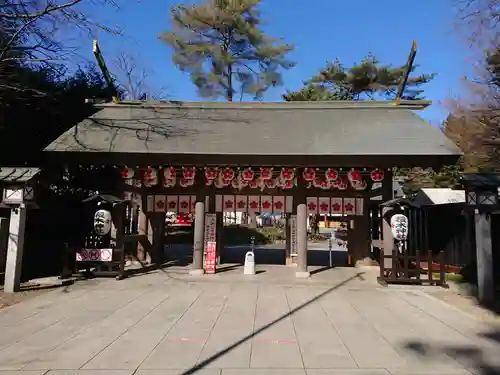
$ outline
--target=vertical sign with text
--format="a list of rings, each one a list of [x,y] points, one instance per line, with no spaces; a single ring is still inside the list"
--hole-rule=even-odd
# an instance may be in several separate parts
[[[216,261],[217,257],[216,252],[216,243],[217,227],[216,214],[212,213],[207,213],[205,216],[205,237],[204,241],[205,267],[205,272],[209,274],[211,273],[215,273],[216,269]]]
[[[289,220],[290,228],[290,256],[297,256],[297,219],[296,215],[291,215]]]

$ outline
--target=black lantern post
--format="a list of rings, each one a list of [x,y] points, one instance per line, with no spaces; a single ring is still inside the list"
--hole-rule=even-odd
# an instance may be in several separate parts
[[[478,297],[481,302],[489,302],[494,300],[495,296],[495,288],[492,245],[491,228],[491,214],[499,210],[499,198],[500,174],[496,173],[466,173],[461,176],[460,182],[465,188],[467,205],[474,214],[477,264],[478,286]]]

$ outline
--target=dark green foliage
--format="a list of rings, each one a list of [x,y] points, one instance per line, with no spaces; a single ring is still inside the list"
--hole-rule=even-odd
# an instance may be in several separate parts
[[[200,96],[214,98],[222,97],[230,101],[239,93],[241,99],[245,93],[259,99],[270,86],[282,85],[280,70],[291,68],[294,64],[286,59],[286,55],[293,50],[293,46],[281,43],[281,39],[267,37],[261,29],[261,21],[258,9],[261,0],[208,0],[203,3],[189,6],[179,5],[171,9],[172,29],[159,37],[173,49],[173,61],[181,70],[189,73],[193,82],[198,88]]]
[[[394,99],[399,85],[403,78],[406,66],[394,67],[390,65],[383,65],[372,55],[368,55],[360,63],[347,68],[338,60],[330,63],[315,76],[304,83],[304,87],[296,92],[288,92],[282,97],[287,101],[345,100],[380,99]],[[409,78],[402,99],[422,99],[423,91],[420,87],[433,79],[436,74],[423,74]],[[416,69],[414,65],[412,72]]]
[[[17,66],[12,69],[0,92],[0,165],[18,164],[30,163],[35,166],[40,162],[41,150],[61,134],[72,126],[95,112],[93,106],[85,103],[85,99],[94,97],[103,98],[111,98],[111,94],[100,74],[94,67],[83,68],[68,77],[64,75],[64,70],[54,67],[39,69]]]

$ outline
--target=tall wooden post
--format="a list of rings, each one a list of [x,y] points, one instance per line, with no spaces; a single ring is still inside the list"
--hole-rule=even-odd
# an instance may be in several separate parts
[[[205,204],[204,200],[198,200],[195,205],[195,214],[194,233],[193,256],[193,260],[192,269],[190,272],[191,275],[200,275],[204,273],[203,264],[204,239],[205,225]]]
[[[124,244],[125,228],[125,207],[123,203],[118,203],[112,208],[112,212],[113,224],[115,228],[114,232],[115,238],[115,249],[119,252],[121,257],[120,259],[119,272],[116,278],[119,280],[125,278],[125,248]]]
[[[307,208],[305,202],[300,202],[297,207],[297,254],[298,252],[297,261],[297,266],[296,277],[302,278],[306,278],[310,276],[310,273],[308,272],[307,257]]]
[[[152,239],[152,247],[153,253],[151,256],[151,262],[159,265],[163,263],[164,259],[165,230],[165,215],[161,213],[156,213],[151,215]]]
[[[475,229],[476,241],[478,288],[478,297],[481,302],[493,302],[495,291],[493,269],[493,259],[491,233],[491,218],[485,213],[475,213]]]

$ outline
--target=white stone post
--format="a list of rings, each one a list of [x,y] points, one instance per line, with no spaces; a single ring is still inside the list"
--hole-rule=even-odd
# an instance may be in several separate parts
[[[20,288],[24,243],[26,216],[26,207],[23,203],[18,206],[11,208],[7,254],[4,285],[4,291],[8,293],[18,292]]]

